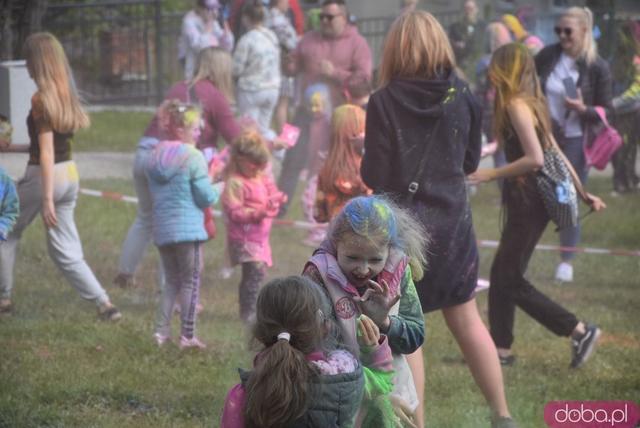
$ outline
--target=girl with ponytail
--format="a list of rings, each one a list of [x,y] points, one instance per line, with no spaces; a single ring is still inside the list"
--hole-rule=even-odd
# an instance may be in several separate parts
[[[356,424],[355,418],[363,396],[364,379],[362,364],[350,352],[337,348],[337,329],[332,322],[332,306],[321,287],[310,280],[300,276],[289,276],[272,280],[263,287],[258,298],[256,320],[253,330],[253,339],[263,347],[255,358],[253,372],[240,372],[242,382],[231,389],[226,399],[221,422],[221,428],[321,427],[330,426],[350,427]],[[359,323],[359,341],[362,353],[362,363],[377,372],[389,372],[392,358],[386,338],[369,318],[363,317]]]

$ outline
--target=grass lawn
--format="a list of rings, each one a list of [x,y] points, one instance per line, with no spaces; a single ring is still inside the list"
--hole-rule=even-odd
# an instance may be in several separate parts
[[[82,130],[76,134],[73,147],[74,151],[82,151],[133,152],[137,144],[153,115],[145,112],[131,112],[103,111],[103,112],[90,112],[91,125],[88,129]]]
[[[227,389],[238,381],[236,367],[249,367],[254,351],[248,351],[247,335],[237,317],[237,287],[239,272],[226,281],[217,276],[223,261],[223,227],[218,220],[220,237],[206,245],[206,264],[201,297],[205,308],[198,321],[198,334],[209,346],[205,352],[180,352],[175,345],[158,350],[151,337],[157,296],[154,280],[156,252],[151,250],[137,274],[138,288],[123,291],[110,285],[116,271],[121,242],[136,212],[133,205],[81,195],[75,215],[83,241],[86,257],[125,316],[116,326],[99,322],[92,304],[82,301],[56,270],[47,255],[40,220],[25,232],[16,268],[13,315],[0,318],[0,427],[78,426],[119,427],[216,427]],[[553,400],[640,400],[640,386],[638,318],[640,258],[587,255],[578,256],[575,266],[575,284],[558,286],[551,281],[558,256],[551,252],[536,252],[529,268],[529,278],[542,290],[578,314],[580,318],[599,323],[605,333],[593,358],[581,370],[569,370],[570,353],[568,340],[553,335],[519,311],[517,315],[515,352],[519,355],[516,365],[503,371],[510,408],[522,427],[544,427],[543,412],[546,403]],[[488,427],[488,410],[439,314],[427,315],[426,364],[427,370],[426,405],[428,426],[439,428]],[[610,208],[600,215],[589,216],[584,225],[583,242],[587,246],[629,249],[640,248],[640,195],[607,199]],[[301,244],[304,232],[275,226],[271,239],[277,265],[268,273],[271,277],[299,272],[311,250]],[[498,239],[498,193],[494,185],[485,185],[472,200],[478,239]],[[83,186],[133,194],[132,184],[127,181],[83,181]],[[481,275],[487,277],[494,249],[481,250]],[[605,195],[611,182],[596,178],[589,183],[591,192]],[[556,238],[550,227],[542,242],[556,244]],[[486,292],[477,299],[483,311],[486,306]],[[300,217],[298,203],[291,216]]]

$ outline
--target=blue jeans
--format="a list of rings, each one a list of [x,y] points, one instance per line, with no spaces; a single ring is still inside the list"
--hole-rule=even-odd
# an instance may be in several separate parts
[[[122,247],[118,272],[133,275],[143,256],[152,238],[152,201],[147,178],[145,174],[144,167],[148,160],[153,150],[153,145],[158,141],[151,138],[143,137],[140,143],[151,143],[146,146],[138,147],[135,157],[133,171],[134,184],[136,193],[138,198],[138,207],[136,217],[133,223],[130,227]],[[164,272],[161,260],[158,261],[158,271],[157,280],[161,290],[164,284]]]
[[[583,136],[578,137],[564,138],[558,141],[560,147],[575,170],[583,185],[585,185],[588,177],[588,169],[585,158]],[[580,243],[581,228],[579,224],[571,228],[565,228],[559,232],[560,244],[564,247],[575,247]],[[575,252],[561,252],[561,258],[563,262],[568,262],[575,258]]]

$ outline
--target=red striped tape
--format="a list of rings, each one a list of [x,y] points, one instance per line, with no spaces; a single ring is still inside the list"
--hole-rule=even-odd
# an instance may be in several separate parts
[[[536,245],[536,250],[563,252],[570,252],[592,254],[640,257],[640,250],[630,250],[608,249],[585,247],[564,247],[555,245],[541,244]],[[80,193],[91,196],[137,204],[138,198],[109,191],[101,191],[81,188]],[[274,224],[308,230],[325,228],[327,224],[319,224],[302,221],[283,219],[274,219]],[[493,240],[478,240],[478,246],[485,248],[497,248],[499,243]],[[218,210],[214,210],[214,216],[221,217],[222,213]]]

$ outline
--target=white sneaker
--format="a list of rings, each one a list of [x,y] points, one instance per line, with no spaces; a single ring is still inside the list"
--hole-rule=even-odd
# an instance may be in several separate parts
[[[555,280],[562,282],[573,282],[573,266],[569,263],[565,262],[561,262],[557,267],[555,275]]]
[[[224,267],[220,269],[219,274],[220,278],[224,280],[231,278],[234,272],[234,268],[232,267]]]
[[[181,350],[188,349],[206,349],[206,345],[202,342],[196,337],[195,336],[191,338],[190,339],[183,336],[180,337],[179,347]]]
[[[154,333],[153,337],[158,347],[162,347],[163,345],[169,341],[170,341],[170,337],[168,336],[163,335],[159,333]]]

